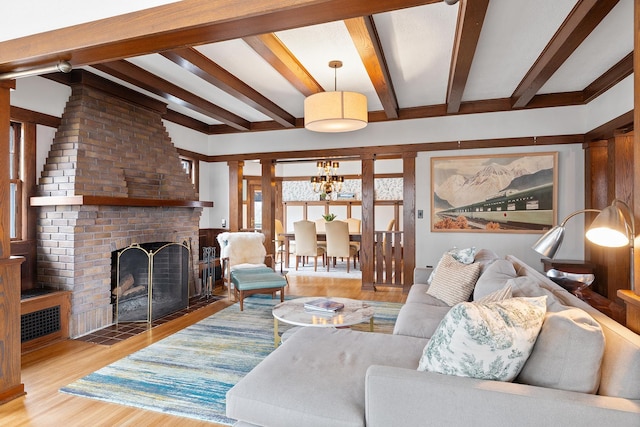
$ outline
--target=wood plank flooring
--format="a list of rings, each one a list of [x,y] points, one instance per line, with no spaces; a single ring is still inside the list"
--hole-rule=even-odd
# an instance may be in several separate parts
[[[197,311],[111,346],[105,346],[73,340],[66,340],[22,356],[22,379],[27,395],[0,406],[0,426],[29,426],[40,427],[61,426],[65,427],[90,426],[215,426],[215,424],[118,405],[60,393],[58,389],[94,371],[182,329],[232,304],[226,298]],[[361,281],[352,279],[337,279],[296,276],[289,278],[290,287],[285,292],[289,295],[312,296],[332,296],[368,300],[404,302],[406,297],[399,288],[379,288],[377,292],[360,290]],[[226,293],[218,288],[218,294]]]

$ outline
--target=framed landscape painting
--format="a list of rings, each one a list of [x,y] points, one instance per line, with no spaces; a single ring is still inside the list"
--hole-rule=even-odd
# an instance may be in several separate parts
[[[538,233],[554,226],[556,221],[557,191],[557,152],[540,153],[447,157],[431,158],[431,232],[493,232],[516,233]]]

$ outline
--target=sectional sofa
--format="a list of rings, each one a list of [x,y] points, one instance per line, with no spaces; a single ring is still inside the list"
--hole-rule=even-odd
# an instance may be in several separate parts
[[[417,369],[423,365],[428,348],[442,338],[443,324],[452,319],[455,308],[480,305],[465,303],[453,307],[429,294],[429,269],[417,268],[407,301],[400,311],[393,334],[361,332],[344,329],[304,328],[294,334],[227,393],[227,416],[237,420],[236,426],[381,426],[509,426],[570,425],[593,426],[640,426],[640,337],[581,301],[529,266],[514,257],[499,258],[489,251],[480,251],[473,261],[480,266],[472,293],[472,300],[491,299],[507,290],[513,298],[541,301],[546,305],[533,347],[517,377],[511,381],[487,380]]]

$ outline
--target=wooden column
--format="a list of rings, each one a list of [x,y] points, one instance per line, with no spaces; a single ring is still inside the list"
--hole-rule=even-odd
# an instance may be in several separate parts
[[[403,242],[403,291],[407,293],[413,282],[413,272],[415,265],[415,253],[416,231],[415,213],[416,209],[416,181],[415,177],[416,165],[416,158],[417,154],[414,152],[403,154],[403,233],[404,237]]]
[[[374,182],[375,160],[373,155],[362,156],[362,230],[360,255],[360,259],[362,271],[362,289],[373,290],[375,261],[374,254],[375,209],[374,206],[375,199]]]
[[[10,257],[10,206],[8,202],[10,189],[9,176],[9,141],[10,119],[10,89],[15,87],[15,81],[9,82],[0,82],[0,201],[0,265],[0,404],[9,401],[25,394],[24,386],[21,382],[21,342],[20,319],[20,295],[21,291],[20,268],[23,257]]]
[[[228,226],[230,231],[239,231],[243,225],[243,168],[244,162],[240,161],[233,161],[228,162],[229,170],[229,222]]]
[[[262,196],[262,232],[265,236],[265,240],[264,244],[268,254],[271,254],[275,257],[275,207],[276,196],[275,191],[275,166],[273,161],[269,159],[261,160],[262,168],[262,180],[261,184]]]
[[[584,145],[585,169],[585,208],[590,209],[602,209],[608,205],[609,183],[608,156],[609,152],[607,139],[588,143]],[[584,259],[592,262],[596,265],[594,273],[597,278],[592,285],[592,289],[596,292],[602,295],[607,296],[608,273],[609,269],[605,259],[605,248],[594,244],[584,238],[585,244],[585,252]],[[588,225],[596,216],[586,213],[584,222]]]
[[[640,222],[640,0],[634,0],[634,128],[633,145],[634,149],[633,190],[633,198],[631,205],[634,214],[636,227],[636,235],[639,234]],[[635,279],[634,288],[635,295],[640,295],[640,247],[636,238],[634,262],[634,275]]]
[[[636,236],[639,232],[640,224],[640,113],[640,0],[634,0],[634,125],[633,148],[634,148],[633,199],[630,206],[632,207],[636,226]],[[634,274],[635,280],[633,291],[618,290],[617,295],[625,301],[627,312],[627,327],[640,334],[640,247],[638,247],[638,240],[636,238],[634,258]]]

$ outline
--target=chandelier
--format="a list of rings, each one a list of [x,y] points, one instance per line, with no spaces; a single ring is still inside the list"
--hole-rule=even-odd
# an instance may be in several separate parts
[[[334,92],[321,92],[308,96],[304,102],[304,118],[305,128],[312,131],[321,132],[346,132],[361,129],[367,126],[368,118],[367,99],[365,95],[355,92],[337,91],[337,68],[342,67],[342,61],[331,61],[328,66],[334,69]]]
[[[338,162],[324,161],[317,161],[317,167],[318,171],[316,176],[311,177],[311,182],[314,192],[319,193],[325,193],[328,195],[340,191],[344,182],[344,176],[338,176],[337,171],[339,164]]]

